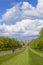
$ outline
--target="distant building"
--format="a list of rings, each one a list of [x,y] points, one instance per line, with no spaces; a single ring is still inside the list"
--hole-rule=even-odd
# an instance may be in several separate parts
[[[25,45],[29,44],[29,40],[25,40],[21,41],[23,45]]]

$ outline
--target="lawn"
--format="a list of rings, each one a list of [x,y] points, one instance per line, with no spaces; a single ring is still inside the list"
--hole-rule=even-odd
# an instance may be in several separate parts
[[[43,53],[40,52],[33,49],[29,48],[29,56],[30,60],[29,58],[30,65],[43,65]]]
[[[23,51],[18,53],[5,56],[1,57],[0,58],[0,65],[29,65],[29,58],[28,51],[28,47]]]
[[[0,57],[0,65],[43,65],[43,53],[41,53],[35,50],[30,48],[31,47],[27,47],[26,49],[18,53],[14,54],[12,54]]]

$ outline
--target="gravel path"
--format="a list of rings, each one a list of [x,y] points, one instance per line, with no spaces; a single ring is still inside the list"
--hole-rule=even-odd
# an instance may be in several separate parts
[[[7,54],[12,54],[13,52],[11,51],[1,51],[0,54],[0,56],[9,55]],[[25,47],[17,49],[14,51],[14,54],[15,53],[19,52],[25,49]]]

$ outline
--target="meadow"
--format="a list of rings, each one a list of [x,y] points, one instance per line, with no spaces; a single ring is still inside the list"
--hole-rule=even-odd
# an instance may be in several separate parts
[[[28,55],[29,57],[28,52],[28,46],[26,49],[18,53],[9,55],[4,56],[0,57],[0,65],[29,65],[29,59]]]
[[[32,49],[29,47],[26,48],[26,49],[22,51],[15,54],[12,54],[0,57],[0,65],[43,65],[43,52],[41,53],[36,50]]]
[[[29,61],[30,65],[43,65],[43,52],[37,50],[31,49],[29,46]]]

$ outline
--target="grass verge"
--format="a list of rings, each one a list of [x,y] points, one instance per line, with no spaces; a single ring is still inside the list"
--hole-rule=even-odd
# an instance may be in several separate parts
[[[29,46],[29,64],[32,65],[43,65],[43,54],[39,52],[35,51],[37,50],[31,49]]]
[[[0,65],[29,65],[28,60],[29,60],[28,57],[28,46],[26,49],[18,53],[14,54],[12,54],[0,57]]]

